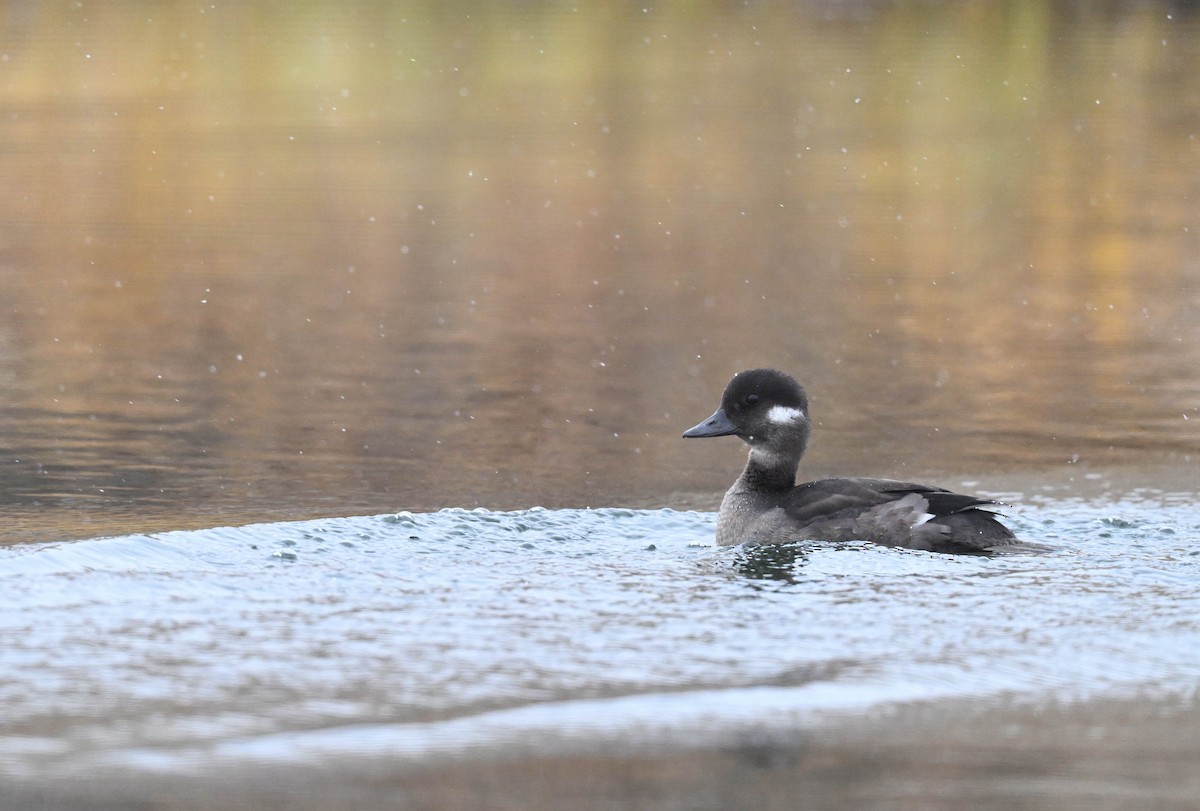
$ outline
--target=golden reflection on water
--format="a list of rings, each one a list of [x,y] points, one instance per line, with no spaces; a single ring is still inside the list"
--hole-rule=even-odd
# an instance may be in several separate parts
[[[1197,195],[1200,191],[1200,34],[1194,17],[1157,6],[1107,12],[1042,4],[803,4],[793,9],[682,4],[658,8],[408,4],[156,4],[152,7],[81,4],[0,8],[0,287],[6,315],[0,326],[4,490],[35,526],[157,526],[459,505],[676,504],[724,488],[741,458],[733,443],[679,443],[678,432],[709,412],[730,372],[754,364],[781,365],[809,383],[819,424],[807,474],[974,475],[1084,463],[1190,464],[1197,422]]]

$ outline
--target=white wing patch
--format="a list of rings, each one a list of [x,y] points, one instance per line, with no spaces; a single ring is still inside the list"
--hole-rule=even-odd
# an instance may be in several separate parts
[[[773,423],[780,424],[789,424],[803,418],[804,414],[802,410],[787,406],[777,405],[769,409],[766,415],[767,420]]]

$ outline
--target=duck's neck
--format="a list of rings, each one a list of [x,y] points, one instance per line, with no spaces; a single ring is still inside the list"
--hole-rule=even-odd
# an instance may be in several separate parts
[[[793,488],[800,458],[799,454],[778,455],[759,447],[751,447],[747,464],[739,480],[742,489],[754,492],[769,493],[784,492]]]

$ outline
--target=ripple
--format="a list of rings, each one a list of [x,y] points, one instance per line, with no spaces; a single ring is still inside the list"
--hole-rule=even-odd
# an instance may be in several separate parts
[[[7,600],[0,627],[6,731],[0,739],[0,773],[49,773],[69,762],[167,768],[286,745],[319,758],[352,742],[416,756],[450,748],[649,735],[680,740],[901,700],[969,695],[983,699],[1020,694],[1069,699],[1133,690],[1188,694],[1199,684],[1200,558],[1192,547],[1198,516],[1187,499],[1160,498],[1101,504],[1065,500],[1014,520],[1023,537],[1056,544],[1053,553],[992,558],[947,556],[861,544],[801,544],[752,550],[712,548],[713,514],[664,510],[455,510],[230,527],[1,548],[0,569]]]

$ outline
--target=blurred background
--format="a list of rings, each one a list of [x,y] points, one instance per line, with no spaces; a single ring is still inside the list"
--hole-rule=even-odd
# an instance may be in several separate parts
[[[801,476],[1008,477],[1031,489],[1070,468],[1136,470],[1142,482],[1193,480],[1200,413],[1200,26],[1189,5],[1168,3],[868,2],[601,4],[515,3],[163,3],[0,3],[0,482],[9,541],[446,506],[712,506],[743,463],[737,441],[681,442],[680,432],[711,413],[731,373],[757,364],[783,367],[808,385],[817,427]]]

